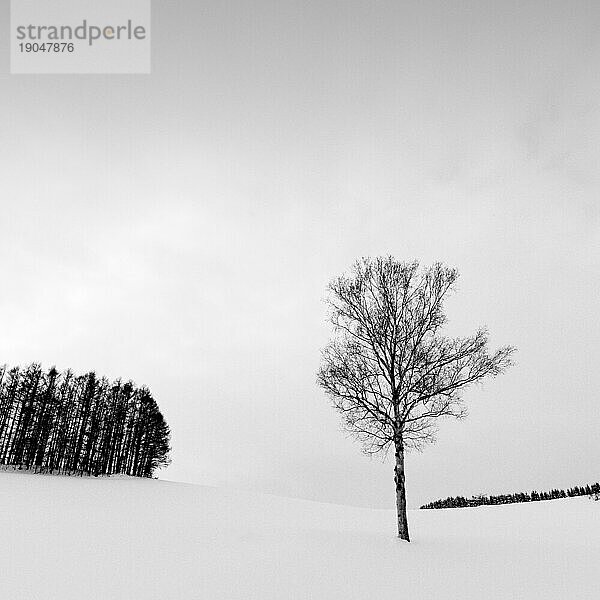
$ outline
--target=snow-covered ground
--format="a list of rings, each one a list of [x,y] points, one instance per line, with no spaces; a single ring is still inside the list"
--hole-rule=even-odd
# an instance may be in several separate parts
[[[301,599],[408,599],[594,600],[600,597],[600,503],[581,498],[496,507],[410,512],[413,543],[400,542],[394,535],[394,513],[233,492],[228,490],[160,481],[123,478],[95,479],[0,472],[0,599],[5,600],[55,600]]]

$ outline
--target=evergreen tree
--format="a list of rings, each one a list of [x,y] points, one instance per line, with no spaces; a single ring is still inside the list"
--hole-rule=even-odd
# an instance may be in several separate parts
[[[170,432],[165,420],[148,388],[136,388],[132,382],[123,383],[119,380],[113,383],[92,373],[77,377],[70,370],[60,374],[54,367],[44,373],[39,365],[33,364],[23,369],[0,366],[0,464],[43,472],[73,473],[95,475],[122,473],[143,477],[151,477],[155,470],[169,464]]]

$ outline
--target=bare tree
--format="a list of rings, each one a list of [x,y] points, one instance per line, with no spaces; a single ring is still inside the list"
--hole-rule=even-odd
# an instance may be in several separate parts
[[[453,289],[458,276],[457,271],[437,263],[426,269],[420,269],[417,262],[399,262],[390,257],[364,258],[355,263],[350,275],[341,276],[330,282],[328,300],[334,336],[323,352],[318,381],[342,416],[345,427],[359,439],[368,454],[394,449],[398,536],[409,542],[405,487],[405,449],[418,449],[435,438],[437,418],[447,416],[463,418],[465,411],[461,394],[465,387],[488,376],[496,376],[508,368],[514,348],[506,346],[490,354],[487,349],[488,336],[485,328],[466,338],[449,338],[441,334],[445,323],[444,300]]]

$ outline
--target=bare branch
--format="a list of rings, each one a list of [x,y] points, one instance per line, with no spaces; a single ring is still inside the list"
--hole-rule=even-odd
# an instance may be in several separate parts
[[[417,262],[401,263],[390,257],[364,258],[356,262],[351,274],[339,277],[330,284],[328,302],[335,337],[324,350],[318,381],[342,416],[346,429],[354,433],[370,451],[391,442],[406,442],[407,447],[421,447],[434,439],[435,420],[441,417],[463,418],[466,413],[461,393],[469,385],[500,374],[510,366],[514,348],[505,347],[489,354],[487,330],[481,329],[469,337],[451,339],[439,334],[445,323],[444,300],[453,290],[458,277],[458,272],[439,263],[421,271]]]

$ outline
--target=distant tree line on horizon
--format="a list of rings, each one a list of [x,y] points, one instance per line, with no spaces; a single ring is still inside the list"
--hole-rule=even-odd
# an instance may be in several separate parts
[[[169,464],[170,432],[167,424],[148,388],[135,386],[131,381],[125,382],[119,379],[113,382],[92,372],[77,377],[71,370],[60,372],[54,367],[44,372],[40,365],[35,363],[23,368],[0,366],[0,465],[46,473],[100,475],[123,474],[141,477],[151,477],[156,469]]]
[[[480,495],[467,498],[461,496],[451,497],[441,500],[437,500],[421,506],[420,509],[434,509],[453,508],[472,507],[486,505],[494,505],[541,501],[570,497],[583,496],[593,496],[598,497],[600,494],[600,483],[595,483],[591,485],[579,486],[572,487],[566,490],[562,489],[556,489],[540,492],[536,491],[497,495]]]

